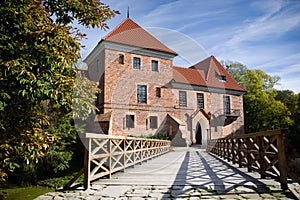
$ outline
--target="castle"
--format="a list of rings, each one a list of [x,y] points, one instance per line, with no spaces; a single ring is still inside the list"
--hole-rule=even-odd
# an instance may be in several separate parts
[[[106,134],[138,136],[159,134],[169,136],[173,141],[174,145],[206,144],[208,139],[218,138],[230,134],[237,134],[244,133],[243,96],[246,91],[229,74],[213,55],[188,68],[173,66],[173,60],[178,54],[169,48],[129,18],[127,18],[103,38],[87,57],[85,61],[89,67],[87,73],[90,79],[98,82],[101,92],[97,97],[96,105],[100,110],[93,121],[101,126],[95,131]]]

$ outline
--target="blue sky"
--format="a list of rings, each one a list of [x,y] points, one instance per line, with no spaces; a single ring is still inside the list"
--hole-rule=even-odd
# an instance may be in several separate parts
[[[208,1],[200,0],[180,0],[176,1],[166,0],[157,0],[153,1],[145,0],[105,0],[104,3],[106,3],[113,9],[119,10],[121,14],[108,21],[111,30],[126,18],[128,5],[130,8],[130,18],[154,35],[172,49],[180,54],[174,61],[174,65],[178,66],[187,67],[213,54],[218,60],[235,61],[242,63],[251,69],[261,69],[271,75],[277,75],[281,77],[279,89],[289,89],[300,94],[300,0],[255,0],[251,1],[245,0],[212,0]],[[81,43],[87,47],[81,51],[82,57],[85,58],[88,54],[96,45],[109,31],[105,31],[98,29],[84,29],[83,32],[87,33],[88,37]]]

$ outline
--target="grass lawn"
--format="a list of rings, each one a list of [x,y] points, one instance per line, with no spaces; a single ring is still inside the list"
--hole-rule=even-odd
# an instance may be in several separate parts
[[[56,190],[54,188],[50,188],[33,186],[28,186],[30,187],[16,187],[4,188],[0,188],[0,199],[11,200],[30,200],[34,199],[39,196],[48,192],[52,192]]]

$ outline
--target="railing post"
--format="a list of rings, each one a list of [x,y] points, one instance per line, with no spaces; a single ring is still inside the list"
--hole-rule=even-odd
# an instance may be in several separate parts
[[[109,152],[108,150],[109,154],[109,179],[111,179],[112,167],[112,155],[113,157],[112,153],[113,155],[112,150],[112,140],[110,137],[108,140],[108,146]]]
[[[90,166],[91,160],[90,162],[91,154],[90,156],[91,148],[91,138],[89,138],[84,140],[88,141],[87,142],[87,147],[85,147],[84,152],[84,187],[85,189],[89,189],[90,187]]]
[[[286,158],[285,154],[284,135],[286,132],[286,130],[281,130],[281,134],[277,135],[277,141],[278,155],[279,169],[280,175],[279,180],[281,184],[281,188],[285,190],[288,189],[287,180],[287,171]]]
[[[242,138],[238,138],[238,149],[237,147],[238,161],[239,167],[240,167],[244,166],[242,164],[242,158],[243,160],[242,153],[243,143],[242,142]],[[245,157],[245,154],[244,155]]]
[[[245,138],[246,142],[245,141],[246,145],[246,152],[247,164],[247,168],[248,172],[252,172],[252,167],[251,169],[252,161],[251,154],[251,150],[250,145],[251,147],[250,142],[250,138]]]
[[[222,139],[218,139],[219,141],[219,153],[218,153],[221,158],[223,158],[222,152],[224,151],[222,150],[223,146]]]
[[[232,163],[235,164],[236,163],[235,156],[236,158],[235,151],[235,143],[236,139],[234,138],[235,137],[231,138],[231,149],[232,159]]]
[[[136,141],[134,138],[132,145],[133,143],[133,160],[134,162],[133,167],[135,167],[136,163],[136,152],[137,154],[136,149]]]
[[[221,152],[221,139],[217,139],[217,155],[221,157],[222,157],[221,154],[222,150]]]
[[[126,156],[127,150],[126,152],[127,146],[126,148],[127,145],[125,144],[128,144],[128,140],[127,139],[123,139],[123,144],[122,142],[123,146],[122,149],[123,147],[123,172],[125,172],[126,166]]]
[[[259,159],[258,161],[260,165],[260,167],[259,171],[262,179],[266,178],[266,162],[264,158],[266,152],[264,151],[266,151],[264,147],[264,136],[259,136],[261,137],[257,137],[258,141],[259,149]]]
[[[231,151],[230,146],[231,143],[229,137],[227,140],[226,138],[226,142],[227,154],[227,160],[229,163],[230,160],[230,156],[231,158],[230,153],[230,149]]]

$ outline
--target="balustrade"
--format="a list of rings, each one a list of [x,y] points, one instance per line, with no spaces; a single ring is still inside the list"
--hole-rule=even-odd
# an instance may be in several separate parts
[[[283,189],[287,189],[287,178],[288,172],[285,153],[284,136],[288,131],[284,129],[282,130],[277,130],[261,132],[249,134],[243,134],[230,137],[215,139],[208,141],[208,146],[207,150],[216,155],[222,158],[233,162],[233,164],[237,163],[241,167],[247,167],[249,172],[254,171],[260,172],[261,178],[271,177],[280,182]]]
[[[115,172],[124,170],[128,167],[133,166],[137,164],[152,158],[168,152],[170,147],[170,141],[166,140],[162,140],[141,138],[118,136],[104,135],[102,134],[86,133],[82,139],[85,143],[86,151],[85,149],[84,167],[64,188],[68,188],[84,173],[84,186],[87,190],[90,186],[91,181],[98,179],[102,177],[107,176],[111,177],[111,174]]]

